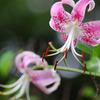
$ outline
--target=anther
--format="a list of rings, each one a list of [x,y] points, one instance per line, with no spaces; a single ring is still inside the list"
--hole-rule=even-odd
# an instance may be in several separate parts
[[[86,62],[84,65],[84,74],[86,70]]]
[[[85,54],[86,53],[82,52],[82,63],[84,63],[84,60]]]
[[[65,53],[65,58],[67,58],[67,54],[68,50],[66,48]]]
[[[56,70],[56,68],[58,61],[55,62],[54,70]]]
[[[46,58],[50,48],[48,45],[48,48],[46,49],[46,53],[45,56],[46,54]]]
[[[42,56],[42,62],[44,62],[44,57],[46,54],[46,52],[44,52]]]

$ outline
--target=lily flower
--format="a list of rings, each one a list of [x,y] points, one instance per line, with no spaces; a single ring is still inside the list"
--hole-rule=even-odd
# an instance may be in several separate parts
[[[17,68],[20,72],[21,74],[22,72],[22,76],[14,83],[10,85],[6,85],[0,84],[0,87],[8,88],[12,88],[11,90],[4,92],[0,92],[0,95],[9,95],[14,93],[19,90],[21,91],[16,95],[10,98],[12,99],[9,100],[14,100],[19,98],[23,96],[25,92],[26,94],[27,100],[30,100],[29,91],[30,82],[31,82],[36,86],[42,91],[47,94],[49,94],[56,90],[58,87],[60,83],[60,78],[58,74],[52,70],[48,69],[48,65],[46,61],[42,62],[42,60],[39,56],[34,53],[30,51],[27,51],[23,52],[17,55],[15,59],[15,64]],[[33,65],[31,68],[30,65],[33,64]],[[38,66],[43,66],[41,67]],[[43,69],[40,69],[41,68]],[[48,86],[50,87],[47,87]]]
[[[93,21],[82,23],[82,22],[84,18],[86,8],[89,4],[89,7],[88,12],[92,10],[95,6],[95,2],[92,0],[80,0],[75,4],[74,0],[61,0],[61,1],[54,3],[52,7],[51,8],[51,19],[49,25],[50,23],[51,28],[58,32],[59,32],[63,33],[61,35],[61,39],[65,41],[64,45],[61,48],[57,49],[53,46],[51,42],[49,44],[53,50],[52,50],[54,53],[48,55],[44,53],[43,57],[41,58],[44,58],[44,55],[49,56],[51,56],[64,52],[64,56],[62,57],[60,61],[56,61],[55,66],[57,66],[57,64],[65,58],[67,57],[67,53],[70,48],[71,48],[72,53],[75,58],[80,64],[84,66],[83,64],[84,60],[84,52],[82,52],[82,54],[77,53],[75,49],[76,43],[77,45],[77,42],[78,38],[81,42],[89,44],[93,46],[99,45],[97,44],[100,43],[100,20],[98,21]],[[64,9],[63,4],[65,4],[69,5],[73,8],[71,14]],[[82,62],[80,62],[77,57],[77,56],[82,57]]]

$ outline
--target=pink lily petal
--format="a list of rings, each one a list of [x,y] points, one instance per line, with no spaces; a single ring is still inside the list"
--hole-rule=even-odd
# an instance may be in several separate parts
[[[81,23],[83,21],[86,8],[89,3],[89,1],[87,0],[79,0],[76,4],[72,11],[71,16],[72,14],[72,21],[76,21],[74,20],[78,19],[78,22]]]
[[[64,32],[66,28],[65,24],[66,22],[66,25],[71,22],[70,18],[70,14],[64,10],[63,5],[62,7],[62,2],[58,2],[54,4],[51,9],[51,16],[52,18],[50,22],[50,26],[54,28],[52,29],[59,31],[60,32]],[[52,22],[52,20],[53,20],[53,21]]]
[[[100,43],[100,38],[96,41],[99,43]]]
[[[62,0],[63,5],[64,4],[67,4],[73,7],[75,6],[75,2],[72,0]]]
[[[23,52],[17,55],[15,59],[15,64],[18,69],[22,74],[24,71],[22,63],[22,60],[24,56],[33,55],[35,57],[40,57],[34,53],[30,51],[27,51]]]
[[[48,65],[46,61],[44,59],[44,62],[41,61],[43,60],[39,57],[34,57],[31,55],[29,56],[25,56],[23,59],[23,63],[22,61],[23,68],[27,70],[28,65],[31,63],[35,64],[35,66],[44,66],[44,68],[47,68]]]
[[[80,25],[82,28],[83,32],[83,36],[80,36],[79,39],[83,42],[94,46],[97,45],[98,45],[99,41],[98,39],[100,38],[100,21],[94,21],[90,22],[84,23]]]
[[[65,41],[67,41],[68,37],[69,36],[65,33],[62,33],[61,35],[61,39]]]
[[[83,32],[83,36],[87,36],[85,37],[95,39],[100,38],[100,21],[93,21],[89,22],[81,24],[81,25]]]
[[[27,73],[31,79],[32,83],[34,84],[41,90],[45,93],[49,94],[50,93],[57,89],[60,83],[60,78],[57,73],[54,72],[49,70],[43,70],[45,71],[39,70],[35,71],[29,70],[27,70]],[[45,87],[52,84],[55,84],[49,88]]]
[[[90,0],[92,1],[89,1],[89,7],[88,12],[94,9],[95,5],[95,4],[94,0]]]
[[[98,45],[98,41],[94,40],[96,39],[89,38],[85,36],[80,36],[79,39],[84,43],[86,43],[94,46]]]
[[[74,39],[74,47],[75,47],[77,43],[77,39]]]
[[[49,23],[50,27],[54,30],[60,32],[62,32],[66,29],[61,28],[60,26],[56,25],[52,18],[51,19]]]

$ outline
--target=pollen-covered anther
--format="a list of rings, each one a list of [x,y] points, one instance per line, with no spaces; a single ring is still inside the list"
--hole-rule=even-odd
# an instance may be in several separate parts
[[[45,53],[46,57],[47,57],[50,47],[48,46]]]
[[[44,57],[46,54],[46,52],[44,52],[42,56],[42,62],[44,62]]]
[[[84,63],[84,60],[85,54],[86,53],[82,52],[82,63]]]
[[[84,74],[86,70],[86,62],[84,65]]]
[[[55,62],[54,70],[56,70],[57,65],[58,61]]]
[[[66,48],[65,53],[65,58],[67,58],[67,56],[68,50]]]

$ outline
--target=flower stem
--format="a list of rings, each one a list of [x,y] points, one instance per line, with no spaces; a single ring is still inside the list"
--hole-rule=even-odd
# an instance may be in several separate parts
[[[100,73],[93,72],[87,71],[86,70],[84,74],[84,70],[82,70],[71,68],[67,67],[57,66],[56,70],[60,70],[73,72],[80,73],[86,75],[90,75],[100,77]],[[53,66],[55,65],[48,65],[48,69],[49,67],[50,69],[55,67]]]

